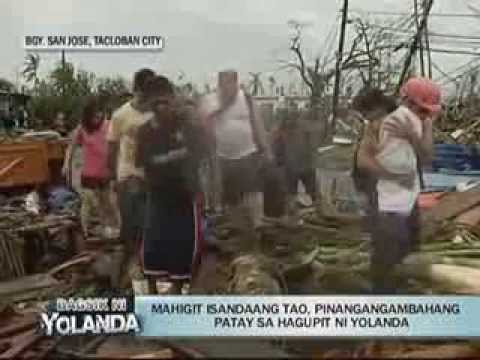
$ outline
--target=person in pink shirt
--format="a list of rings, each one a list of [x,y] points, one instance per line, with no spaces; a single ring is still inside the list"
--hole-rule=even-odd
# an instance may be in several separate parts
[[[72,147],[81,146],[83,154],[83,165],[81,175],[81,184],[82,188],[81,195],[82,200],[81,217],[82,228],[85,236],[88,236],[89,228],[93,212],[97,211],[98,218],[103,226],[104,234],[111,234],[116,221],[116,215],[114,206],[111,200],[110,183],[110,176],[107,164],[108,150],[107,135],[109,124],[101,110],[97,98],[90,98],[84,108],[81,123],[77,129],[73,138]]]

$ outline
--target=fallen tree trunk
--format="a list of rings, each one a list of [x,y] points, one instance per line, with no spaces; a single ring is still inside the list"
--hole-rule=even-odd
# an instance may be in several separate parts
[[[470,294],[480,294],[480,284],[478,280],[480,277],[480,269],[470,268],[472,267],[454,265],[421,263],[420,261],[413,264],[405,264],[399,265],[397,274],[401,277],[408,278],[428,283],[434,289],[439,293]]]

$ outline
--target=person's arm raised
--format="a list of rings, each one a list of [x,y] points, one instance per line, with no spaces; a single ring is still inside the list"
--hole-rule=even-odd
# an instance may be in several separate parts
[[[433,132],[433,118],[428,118],[422,121],[422,136],[419,136],[413,129],[413,127],[398,123],[391,123],[385,124],[385,131],[388,131],[390,135],[407,140],[412,146],[419,157],[423,165],[427,165],[431,163],[434,155]]]

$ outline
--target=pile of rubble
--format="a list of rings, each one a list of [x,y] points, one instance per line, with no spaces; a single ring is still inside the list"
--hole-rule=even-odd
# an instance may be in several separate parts
[[[238,227],[226,216],[212,218],[208,234],[206,251],[200,271],[191,288],[192,294],[367,294],[371,286],[369,279],[369,239],[361,216],[331,216],[314,207],[300,209],[298,216],[287,220],[267,219],[263,227],[254,233]],[[73,206],[49,215],[40,215],[24,209],[13,200],[1,207],[0,233],[2,242],[11,241],[9,246],[2,245],[2,275],[9,272],[9,281],[3,281],[0,290],[0,313],[3,320],[0,324],[0,354],[22,358],[47,358],[54,356],[94,358],[104,354],[135,358],[152,356],[172,358],[182,351],[169,344],[157,342],[139,352],[126,354],[137,345],[115,352],[119,345],[109,345],[105,338],[90,339],[81,344],[71,344],[66,340],[43,338],[34,332],[35,324],[34,315],[46,306],[47,300],[62,296],[98,296],[100,289],[111,289],[111,276],[119,243],[97,239],[87,239],[87,250],[73,257],[67,252],[68,261],[53,261],[49,264],[22,270],[22,264],[29,264],[21,250],[27,244],[43,237],[48,245],[44,252],[51,253],[55,242],[75,244],[74,234],[78,234],[78,210]],[[408,294],[479,294],[480,258],[480,193],[476,187],[464,192],[456,192],[439,195],[431,208],[422,212],[422,241],[419,251],[407,258],[397,271],[402,292]],[[317,342],[318,347],[309,349],[309,355],[314,354],[321,358],[369,357],[396,358],[410,354],[441,354],[432,352],[433,346],[440,346],[446,353],[477,354],[473,345],[465,342],[427,344],[415,343],[357,343],[352,345],[332,346]],[[305,347],[288,341],[289,351],[296,352]]]
[[[111,270],[110,263],[105,258],[109,247],[95,243],[94,250],[88,250],[88,239],[83,239],[79,221],[79,199],[74,196],[65,196],[66,192],[52,187],[46,196],[41,197],[37,192],[1,199],[0,204],[0,318],[0,358],[49,358],[51,353],[57,346],[59,339],[42,337],[35,329],[38,325],[38,315],[46,306],[49,300],[59,297],[74,296],[91,296],[97,293],[99,288],[110,288],[108,279],[101,283]]]
[[[0,224],[0,280],[23,276],[28,273],[36,273],[53,266],[67,259],[73,255],[81,240],[79,236],[78,202],[73,202],[67,206],[54,212],[44,213],[37,209],[29,208],[30,204],[22,197],[17,197],[3,202],[0,208],[1,219]]]
[[[298,218],[289,221],[271,220],[255,235],[233,226],[233,222],[226,217],[215,218],[212,236],[208,239],[208,251],[200,273],[192,289],[195,294],[271,294],[368,294],[371,286],[369,278],[369,237],[364,230],[362,219],[357,216],[329,216],[317,209],[309,208],[301,211]],[[397,278],[401,294],[480,294],[478,279],[480,275],[480,192],[477,187],[464,192],[454,192],[438,195],[436,205],[422,212],[422,226],[421,245],[417,252],[411,255],[398,267]],[[480,355],[475,344],[465,341],[439,342],[433,343],[412,343],[358,342],[350,346],[336,343],[332,346],[322,342],[310,349],[304,343],[288,342],[292,351],[313,354],[320,358],[393,358],[431,356],[438,358],[457,358],[463,356],[476,357]]]
[[[476,144],[480,143],[480,114],[478,106],[478,99],[474,98],[460,100],[460,98],[450,102],[442,113],[440,118],[436,123],[435,135],[437,142],[446,143]]]
[[[256,235],[235,228],[226,217],[217,219],[209,244],[219,263],[214,282],[209,274],[207,283],[216,284],[216,290],[207,285],[210,293],[293,293],[326,294],[336,293],[361,294],[369,291],[369,237],[360,216],[329,216],[312,208],[303,210],[299,217],[292,221],[270,220]],[[476,282],[480,274],[480,194],[478,187],[467,191],[444,194],[433,208],[422,212],[422,239],[418,252],[411,255],[399,269],[399,277],[406,277],[404,292],[414,294],[429,293],[478,294],[480,289]]]

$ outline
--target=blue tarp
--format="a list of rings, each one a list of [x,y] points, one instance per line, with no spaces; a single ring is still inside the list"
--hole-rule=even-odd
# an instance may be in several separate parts
[[[435,144],[435,156],[430,169],[425,169],[424,173],[425,191],[444,190],[450,189],[461,183],[473,182],[480,181],[480,145],[443,144]]]
[[[447,170],[449,173],[457,171],[463,173],[467,171],[471,172],[475,175],[480,175],[480,152],[479,146],[475,145],[442,144],[435,144],[435,157],[432,166],[433,173]]]

